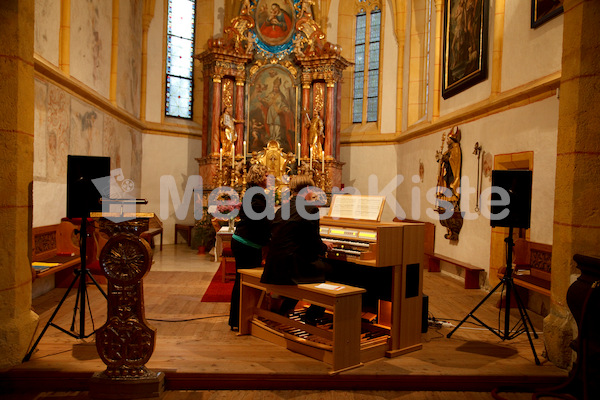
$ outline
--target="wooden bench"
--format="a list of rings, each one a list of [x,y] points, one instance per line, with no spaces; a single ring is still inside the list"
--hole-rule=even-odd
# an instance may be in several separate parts
[[[515,285],[528,289],[549,297],[551,288],[551,264],[552,246],[547,244],[532,242],[522,239],[516,239],[514,244],[513,253],[513,281]],[[498,272],[498,277],[503,278],[505,271],[505,267],[501,267]]]
[[[480,289],[480,272],[486,271],[483,268],[472,265],[437,253],[427,254],[425,255],[428,260],[428,272],[440,272],[440,262],[443,261],[463,269],[465,274],[465,281],[464,285],[465,289]]]
[[[162,251],[163,241],[163,227],[162,223],[158,217],[155,214],[149,221],[149,230],[145,231],[140,234],[140,238],[144,239],[150,244],[151,248],[155,248],[154,241],[154,236],[160,235],[160,251]]]
[[[41,278],[52,275],[64,270],[71,270],[80,265],[81,261],[79,252],[73,252],[68,245],[71,239],[67,234],[67,230],[63,229],[65,226],[61,224],[57,224],[37,227],[32,228],[32,262],[41,262],[45,263],[58,264],[54,266],[37,269],[32,266],[32,279]]]
[[[183,234],[189,247],[190,245],[191,247],[191,238],[193,225],[191,225],[175,224],[175,235],[174,244],[177,244],[178,234],[180,232]]]
[[[362,296],[366,289],[330,282],[325,282],[336,289],[319,288],[320,284],[274,285],[260,283],[263,269],[241,269],[240,319],[239,334],[250,334],[307,356],[320,360],[332,365],[332,374],[363,365],[361,359],[361,315]],[[333,313],[333,325],[331,329],[314,326],[280,315],[266,309],[265,297],[267,293],[288,297],[324,307]],[[290,332],[295,330],[306,334],[299,337]],[[275,328],[274,325],[290,328],[287,331]]]
[[[427,267],[429,272],[441,272],[440,261],[443,261],[464,269],[465,273],[465,289],[480,289],[480,274],[484,269],[445,256],[440,254],[435,253],[435,225],[432,223],[405,219],[404,222],[419,222],[424,223],[424,262]],[[402,222],[402,220],[395,218],[394,221]]]

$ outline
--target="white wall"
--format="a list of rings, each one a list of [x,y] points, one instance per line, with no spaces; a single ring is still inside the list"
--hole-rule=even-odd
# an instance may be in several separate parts
[[[162,199],[162,201],[167,203],[169,217],[165,218],[160,212],[161,204],[161,176],[173,176],[180,201],[184,199],[184,192],[189,176],[198,174],[198,162],[194,159],[201,154],[201,140],[159,135],[144,134],[142,140],[143,153],[142,168],[143,174],[142,179],[141,198],[148,199],[148,204],[142,207],[142,211],[153,212],[159,216],[163,223],[163,244],[174,243],[174,224],[194,224],[193,211],[193,203],[189,203],[189,208],[185,218],[181,219],[176,217],[172,198]]]

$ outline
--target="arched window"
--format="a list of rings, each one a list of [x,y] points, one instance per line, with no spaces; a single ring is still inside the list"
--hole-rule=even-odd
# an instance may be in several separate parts
[[[166,73],[166,99],[165,112],[167,116],[192,119],[193,57],[195,25],[195,0],[168,0],[167,42]]]
[[[379,87],[381,27],[382,13],[378,1],[357,0],[358,10],[356,15],[355,38],[355,56],[353,102],[353,123],[376,122],[378,117]]]

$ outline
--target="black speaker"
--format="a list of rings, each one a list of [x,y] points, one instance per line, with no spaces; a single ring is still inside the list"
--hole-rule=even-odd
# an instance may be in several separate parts
[[[532,171],[526,170],[492,170],[492,186],[498,188],[503,189],[509,194],[509,205],[491,205],[491,211],[492,217],[489,224],[493,227],[498,226],[503,227],[530,228],[531,203],[532,181]],[[491,197],[492,201],[496,201],[501,200],[501,195],[494,190]],[[508,209],[508,214],[501,218],[493,217],[506,209]]]
[[[99,200],[102,196],[91,180],[101,178],[107,178],[106,184],[109,184],[110,174],[110,157],[82,156],[68,155],[67,176],[67,218],[87,218],[90,212],[97,212],[102,211],[102,206]]]

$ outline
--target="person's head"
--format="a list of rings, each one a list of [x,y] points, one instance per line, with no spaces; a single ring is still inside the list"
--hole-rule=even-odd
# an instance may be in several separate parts
[[[271,6],[271,12],[276,15],[281,11],[281,8],[279,4],[277,3],[272,3]]]
[[[289,187],[292,195],[296,195],[303,189],[307,187],[315,185],[313,180],[310,176],[306,175],[294,175],[290,178]]]
[[[266,187],[267,176],[268,174],[268,169],[265,165],[261,164],[253,164],[249,169],[247,173],[246,178],[247,184],[251,186],[255,186]]]

